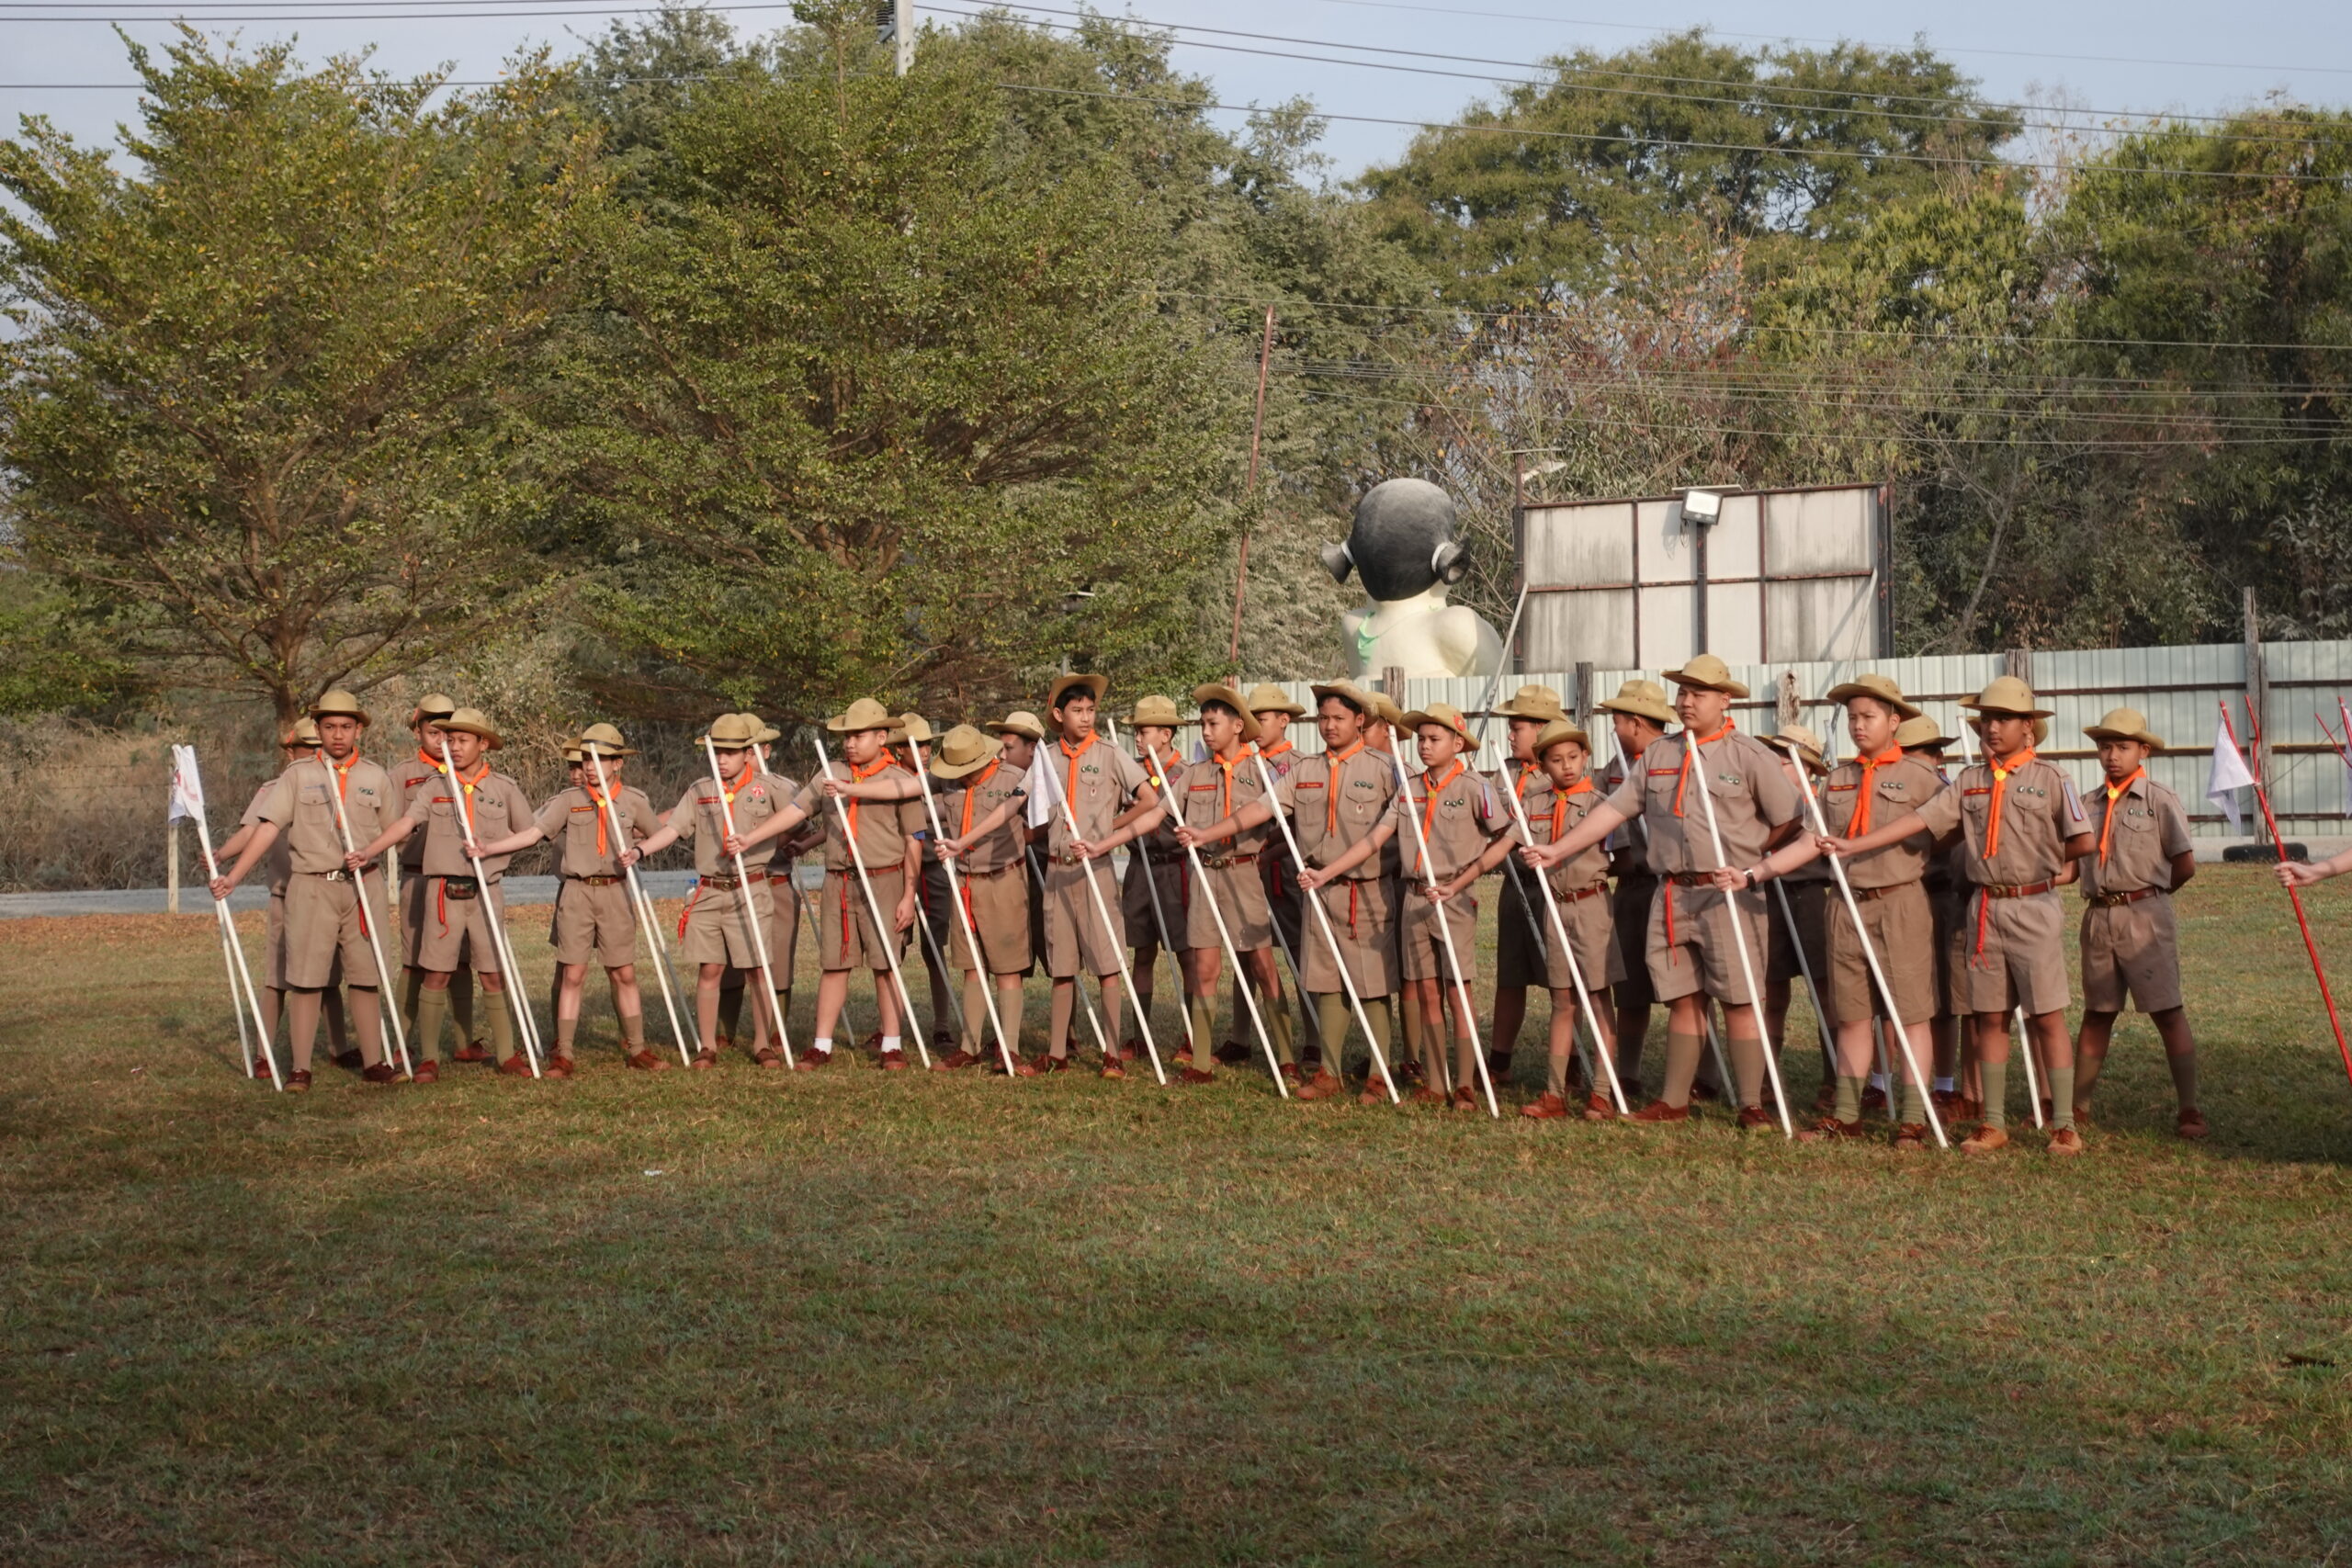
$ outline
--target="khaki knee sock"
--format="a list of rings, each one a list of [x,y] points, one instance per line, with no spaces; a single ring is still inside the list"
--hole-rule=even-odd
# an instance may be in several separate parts
[[[2052,1130],[2070,1129],[2074,1126],[2075,1069],[2071,1066],[2064,1067],[2052,1066],[2048,1070],[2049,1085],[2052,1100],[2051,1123]]]
[[[495,1060],[502,1065],[517,1054],[517,1046],[513,1015],[503,995],[491,995],[486,992],[485,998],[494,1004],[491,1010],[491,1024],[492,1050]]]
[[[1738,1105],[1743,1109],[1760,1105],[1766,1074],[1762,1042],[1759,1038],[1732,1034],[1727,1043]]]
[[[1859,1121],[1861,1115],[1860,1101],[1864,1085],[1863,1078],[1839,1075],[1835,1079],[1835,1105],[1833,1113],[1838,1122],[1849,1123]]]
[[[1978,1065],[1983,1091],[1984,1126],[2005,1130],[2007,1122],[2006,1093],[2008,1062],[1982,1059]]]
[[[966,1053],[978,1056],[989,1055],[995,1048],[994,1033],[989,1021],[986,976],[975,970],[965,972],[963,985],[965,1032],[960,1045]]]
[[[1418,998],[1408,995],[1403,998],[1402,1013],[1403,1024],[1402,1030],[1406,1057],[1422,1069],[1430,1087],[1437,1087],[1438,1079],[1442,1075],[1431,1071],[1431,1065],[1427,1061],[1422,1039],[1424,1021],[1418,1004]]]
[[[1022,1053],[1022,1034],[1024,998],[1024,990],[1022,976],[1012,976],[1001,979],[998,988],[998,1016],[1003,1026],[1005,1039],[1013,1056],[1018,1060]]]
[[[2178,1106],[2184,1110],[2198,1106],[2198,1069],[2196,1054],[2193,1048],[2184,1051],[2167,1054],[2166,1062],[2176,1090]]]
[[[1338,993],[1314,994],[1313,1000],[1319,1033],[1325,1043],[1321,1069],[1337,1077],[1344,1077],[1344,1046],[1348,1036],[1349,1009],[1345,997]]]
[[[444,1025],[450,1010],[447,990],[428,987],[421,990],[417,1003],[416,1030],[413,1044],[415,1065],[446,1060],[441,1045]]]
[[[619,1028],[627,1055],[634,1055],[645,1049],[644,1016],[640,1013],[617,1013]]]
[[[1384,1055],[1393,1065],[1396,1059],[1392,1049],[1394,997],[1363,999],[1363,1007],[1374,1038]]]
[[[1278,984],[1271,995],[1261,996],[1259,1003],[1279,1062],[1291,1065],[1297,1061],[1292,1015],[1285,998]],[[1336,1068],[1327,1066],[1325,1070],[1336,1073]]]
[[[1906,1072],[1902,1078],[1903,1085],[1897,1119],[1900,1125],[1924,1125],[1927,1122],[1926,1098],[1917,1083]]]
[[[1701,1057],[1705,1049],[1703,1035],[1668,1031],[1667,1041],[1667,1061],[1660,1099],[1670,1107],[1688,1107]]]
[[[413,1035],[416,1031],[419,1016],[417,1010],[423,988],[423,976],[421,971],[412,968],[403,971],[399,1003],[401,1018]]]
[[[1215,1017],[1213,998],[1205,995],[1194,995],[1187,998],[1187,1010],[1193,1025],[1193,1054],[1191,1065],[1194,1070],[1204,1072],[1214,1071]]]
[[[556,1021],[556,1054],[560,1056],[572,1056],[579,1022],[578,1017],[567,1018],[559,1015]]]

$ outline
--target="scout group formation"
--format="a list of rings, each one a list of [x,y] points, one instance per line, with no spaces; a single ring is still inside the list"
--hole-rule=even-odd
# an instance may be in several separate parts
[[[1165,696],[1136,702],[1122,737],[1102,711],[1102,677],[1061,677],[1045,708],[944,733],[864,698],[830,721],[806,782],[771,770],[772,730],[752,715],[722,715],[696,742],[707,771],[665,812],[623,777],[633,751],[611,725],[591,726],[566,752],[571,783],[538,807],[490,759],[501,738],[482,713],[430,696],[413,714],[416,755],[389,770],[358,755],[368,716],[347,693],[328,693],[285,739],[290,765],[253,799],[213,895],[271,866],[267,1038],[285,1008],[295,1089],[305,1089],[322,1010],[343,1064],[374,1083],[435,1081],[450,1060],[526,1077],[541,1068],[534,1011],[514,987],[500,918],[508,857],[545,839],[558,848],[556,1036],[543,1070],[571,1077],[586,969],[606,970],[628,1066],[660,1072],[672,1064],[648,1042],[638,962],[657,964],[666,1004],[672,940],[694,972],[690,1016],[671,1007],[680,1060],[707,1069],[739,1048],[763,1067],[822,1070],[838,1056],[852,971],[874,976],[879,1066],[904,1071],[909,1037],[933,1068],[1037,1076],[1069,1069],[1080,1011],[1108,1077],[1138,1065],[1187,1086],[1258,1056],[1285,1096],[1494,1111],[1532,986],[1551,995],[1546,1087],[1520,1114],[1668,1124],[1690,1118],[1694,1099],[1724,1100],[1744,1127],[1789,1127],[1775,1048],[1800,981],[1824,1024],[1825,1078],[1805,1140],[1866,1138],[1882,1116],[1896,1148],[1918,1148],[1966,1125],[1966,1153],[2007,1145],[2013,1021],[2049,1153],[2075,1155],[2115,1020],[2129,1000],[2153,1018],[2168,1055],[2183,1136],[2204,1136],[2168,897],[2194,873],[2185,811],[2143,766],[2163,742],[2128,708],[2091,728],[2104,776],[2087,796],[2036,751],[2050,716],[2021,680],[2002,677],[1967,703],[1975,740],[1945,736],[1883,675],[1836,686],[1855,754],[1834,768],[1805,728],[1751,738],[1728,717],[1745,689],[1706,654],[1608,700],[1609,764],[1548,687],[1525,685],[1503,706],[1512,760],[1494,776],[1476,772],[1470,720],[1445,704],[1411,713],[1348,682],[1314,687],[1319,752],[1301,752],[1289,730],[1307,711],[1272,685],[1193,691],[1203,743],[1190,761],[1172,754],[1182,714]],[[678,840],[692,841],[697,879],[673,931],[656,924],[632,868]],[[1501,871],[1491,1045],[1471,1012],[1478,882]],[[804,914],[820,957],[813,1039],[795,1048],[785,1029]],[[1165,947],[1183,977],[1184,1036],[1163,1057],[1149,1027],[1152,976]],[[393,1050],[387,1052],[376,951],[395,933],[406,970]],[[1052,987],[1044,1052],[1023,1055],[1023,981],[1041,962]],[[2070,1036],[2064,886],[2080,890],[2084,1020]],[[934,1030],[916,1036],[901,957],[919,935]],[[1641,1057],[1653,1006],[1668,1010],[1661,1087],[1644,1099]],[[792,865],[821,852],[822,887],[805,909]],[[1233,996],[1218,1034],[1220,976],[1231,973]],[[382,877],[397,855],[397,918]]]

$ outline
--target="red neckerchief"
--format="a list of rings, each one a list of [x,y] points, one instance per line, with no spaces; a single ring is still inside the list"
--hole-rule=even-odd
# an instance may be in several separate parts
[[[2111,829],[2120,799],[2138,782],[2145,776],[2144,766],[2141,766],[2120,784],[2109,784],[2105,786],[2108,804],[2102,825],[2098,852],[2099,863],[2103,867],[2108,858]]]
[[[2035,750],[2030,746],[2007,762],[1996,761],[1987,750],[1986,762],[1994,779],[1989,806],[1988,826],[1982,857],[1988,864],[1996,855],[2006,784],[2011,775],[2035,761]]]
[[[1900,747],[1890,745],[1886,751],[1876,757],[1860,757],[1856,759],[1861,770],[1859,786],[1860,797],[1846,833],[1847,838],[1859,837],[1868,831],[1871,820],[1875,770],[1901,761],[1904,754]]]
[[[1727,716],[1722,728],[1713,735],[1694,739],[1687,731],[1683,738],[1682,756],[1675,796],[1674,813],[1678,818],[1683,815],[1684,792],[1691,761],[1698,746],[1722,740],[1736,728]]]

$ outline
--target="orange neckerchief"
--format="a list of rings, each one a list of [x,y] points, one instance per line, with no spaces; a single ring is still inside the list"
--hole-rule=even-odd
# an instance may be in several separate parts
[[[959,832],[959,839],[968,839],[972,829],[973,813],[977,792],[1001,766],[1001,757],[990,760],[987,767],[965,785]]]
[[[1270,759],[1295,750],[1294,743],[1286,737],[1280,743],[1272,747],[1262,749],[1259,754]]]
[[[452,770],[444,770],[458,786],[458,800],[465,824],[465,836],[469,840],[475,839],[473,816],[471,810],[471,798],[480,785],[486,780],[492,770],[485,756],[480,761],[479,771],[473,779],[468,781],[462,774]]]
[[[1056,744],[1069,762],[1065,782],[1064,801],[1073,826],[1077,820],[1075,809],[1075,775],[1079,761],[1100,738],[1099,732],[1090,731],[1085,740],[1073,750],[1065,739],[1057,739]]]
[[[1541,764],[1532,761],[1521,761],[1514,785],[1515,791],[1523,801],[1529,781],[1543,772]]]
[[[2102,824],[2098,852],[2099,863],[2103,867],[2108,858],[2111,828],[2119,801],[2134,784],[2145,776],[2144,766],[2138,768],[2120,784],[2109,784],[2105,786],[2108,805]]]
[[[1211,752],[1206,760],[1219,769],[1222,777],[1220,820],[1231,814],[1231,797],[1235,768],[1256,754],[1253,748],[1245,744],[1229,762]]]
[[[1860,797],[1845,835],[1849,838],[1858,837],[1868,831],[1871,820],[1873,794],[1873,779],[1876,769],[1901,761],[1904,755],[1900,747],[1891,745],[1886,751],[1876,757],[1858,756],[1856,760],[1861,770],[1859,786]]]
[[[1565,790],[1555,789],[1555,796],[1550,818],[1550,833],[1547,842],[1557,843],[1564,835],[1566,810],[1569,798],[1575,795],[1592,792],[1595,786],[1589,773]]]
[[[1713,735],[1694,739],[1687,731],[1683,737],[1682,755],[1675,795],[1674,814],[1679,818],[1683,815],[1684,792],[1691,761],[1697,746],[1722,740],[1736,728],[1727,716],[1722,728]]]
[[[322,748],[317,758],[326,766],[335,784],[338,796],[347,800],[347,776],[350,770],[361,759],[356,750],[345,762],[338,764]]]
[[[886,750],[870,769],[861,770],[854,764],[848,766],[851,782],[864,782],[896,765],[895,761]],[[848,835],[854,845],[857,835],[860,801],[855,797],[848,797],[845,811]]]
[[[417,755],[419,760],[438,774],[446,772],[444,764],[420,747]]]
[[[1346,750],[1335,754],[1327,748],[1323,754],[1327,766],[1326,797],[1327,803],[1327,835],[1336,836],[1337,777],[1341,765],[1364,750],[1365,742],[1361,739]]]
[[[581,787],[597,808],[595,816],[597,854],[601,857],[609,854],[607,827],[607,813],[605,809],[609,803],[607,797],[597,794],[594,786],[583,784]]]
[[[1450,772],[1442,779],[1431,784],[1426,769],[1419,777],[1425,788],[1422,815],[1422,829],[1424,844],[1433,825],[1434,809],[1439,797],[1466,769],[1466,763],[1461,756],[1457,756]]]
[[[2006,784],[2010,776],[2035,760],[2035,750],[2030,746],[2007,762],[1996,761],[1987,751],[1986,763],[1994,778],[1989,807],[1988,824],[1982,859],[1989,863],[1996,855]]]

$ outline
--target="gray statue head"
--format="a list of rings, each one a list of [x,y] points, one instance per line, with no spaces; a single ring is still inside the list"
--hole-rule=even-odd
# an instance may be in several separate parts
[[[1404,600],[1423,592],[1441,581],[1450,584],[1463,578],[1468,567],[1464,550],[1453,537],[1455,516],[1453,502],[1439,486],[1419,479],[1396,479],[1376,485],[1359,500],[1347,541],[1324,547],[1320,558],[1336,581],[1344,581],[1351,569],[1359,574],[1370,599],[1384,602]]]

